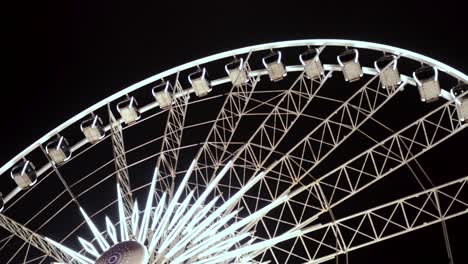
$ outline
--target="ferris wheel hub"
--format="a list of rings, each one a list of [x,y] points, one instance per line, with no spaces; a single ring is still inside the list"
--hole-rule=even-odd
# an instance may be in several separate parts
[[[125,241],[115,245],[111,247],[106,251],[96,260],[95,264],[122,264],[126,263],[139,264],[146,264],[148,261],[148,252],[145,246],[136,241]]]

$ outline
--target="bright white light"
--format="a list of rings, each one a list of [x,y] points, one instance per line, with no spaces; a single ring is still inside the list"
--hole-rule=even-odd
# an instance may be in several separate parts
[[[220,181],[235,164],[229,161],[217,176],[208,184],[203,192],[194,200],[194,194],[193,190],[180,202],[181,195],[188,186],[189,179],[197,162],[193,161],[171,199],[165,192],[161,197],[158,204],[154,207],[155,188],[159,173],[157,167],[154,172],[144,211],[140,219],[139,203],[135,202],[131,215],[125,215],[120,186],[117,183],[117,198],[118,202],[120,239],[117,235],[116,228],[110,219],[106,215],[106,231],[111,241],[111,245],[99,231],[93,222],[82,208],[79,208],[99,247],[98,247],[78,236],[78,241],[89,255],[98,259],[111,248],[123,242],[137,240],[139,244],[145,247],[154,263],[170,262],[172,264],[191,262],[198,263],[222,263],[234,261],[238,263],[252,263],[254,258],[261,252],[285,240],[299,236],[303,234],[303,230],[292,230],[273,238],[257,242],[253,234],[253,228],[264,215],[289,199],[287,194],[281,196],[264,207],[248,215],[239,215],[243,208],[234,209],[244,194],[266,176],[263,172],[253,177],[236,193],[227,200],[215,207],[220,195],[205,204],[206,200]],[[48,239],[62,251],[83,264],[89,264],[96,262],[58,243]],[[128,217],[132,226],[126,226]],[[129,227],[133,238],[129,238]]]
[[[90,254],[97,258],[99,257],[99,253],[95,247],[89,242],[85,240],[80,237],[78,237],[78,239],[80,243],[85,250],[86,251]]]
[[[113,243],[113,244],[117,244],[118,242],[118,240],[116,230],[113,223],[112,223],[110,219],[106,216],[106,224],[107,232]]]

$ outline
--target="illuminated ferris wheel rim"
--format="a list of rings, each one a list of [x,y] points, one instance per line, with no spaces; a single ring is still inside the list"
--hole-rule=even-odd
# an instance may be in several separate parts
[[[146,85],[185,70],[192,68],[218,60],[252,52],[284,48],[307,46],[337,46],[381,51],[420,62],[436,68],[441,71],[464,83],[468,83],[468,76],[454,68],[446,64],[439,61],[418,53],[392,46],[377,43],[362,41],[339,39],[306,39],[304,40],[296,40],[276,42],[255,45],[223,52],[192,61],[175,67],[147,78],[130,86],[129,86],[91,106],[68,120],[64,122],[19,153],[0,168],[0,175],[5,173],[24,157],[32,151],[48,141],[63,130],[72,124],[81,120],[101,107]],[[228,82],[230,78],[226,77],[211,81],[211,86],[216,86]],[[302,65],[295,66],[286,66],[286,72],[300,71],[304,70]],[[374,75],[378,73],[374,68],[363,67],[363,74]],[[342,70],[336,65],[326,63],[323,67],[327,70],[333,69],[338,71]],[[416,85],[414,79],[402,74],[402,80],[407,80],[410,85]],[[86,143],[86,138],[72,146],[72,149],[78,149]],[[442,96],[447,99],[452,99],[447,91],[442,90]],[[265,70],[256,71],[256,74],[261,75],[267,74]],[[149,109],[157,106],[157,102],[149,105]],[[193,93],[193,88],[188,91]],[[6,201],[10,198],[8,194]]]
[[[369,49],[394,55],[393,59],[395,67],[397,59],[404,57],[426,64],[439,70],[462,82],[466,82],[466,76],[450,67],[446,65],[421,55],[411,52],[383,45],[357,41],[335,40],[304,40],[302,41],[294,41],[280,42],[249,47],[230,51],[211,56],[191,62],[153,76],[135,84],[107,98],[96,104],[72,118],[61,125],[54,130],[50,132],[14,158],[0,169],[2,173],[6,172],[22,158],[29,154],[33,150],[37,148],[43,148],[43,144],[47,142],[64,129],[73,124],[84,119],[88,115],[112,102],[116,102],[117,99],[121,98],[138,89],[149,84],[154,83],[169,76],[177,75],[179,77],[178,73],[190,69],[197,68],[203,64],[207,64],[206,67],[210,69],[210,62],[227,58],[231,58],[237,55],[243,55],[248,54],[248,59],[252,52],[255,52],[265,50],[276,50],[281,48],[296,47],[305,47],[309,46],[320,47],[332,46],[363,49]],[[392,98],[397,91],[401,91],[406,84],[415,85],[419,84],[417,80],[402,74],[399,76],[401,79],[401,85],[392,87],[380,86],[380,81],[377,88],[389,88],[387,89],[378,90],[388,94],[388,99]],[[348,81],[344,70],[340,60],[337,61],[341,64],[340,65],[332,64],[323,64],[324,73],[320,76],[321,82],[311,80],[312,83],[320,84],[317,91],[319,90],[326,81],[332,74],[334,72],[342,71],[345,76],[345,80]],[[377,69],[362,66],[362,73],[372,76],[371,80],[359,89],[351,98],[353,98],[362,91],[366,91],[369,83],[381,77],[384,68]],[[178,98],[180,100],[185,102],[180,104],[187,107],[190,103],[187,94],[194,93],[198,94],[194,87],[184,87],[178,82],[179,89],[174,91],[180,91],[174,93],[174,99]],[[248,84],[257,83],[260,79],[259,77],[267,74],[271,76],[269,70],[261,68],[262,69],[248,69],[248,76],[252,78]],[[168,111],[163,106],[158,104],[158,100],[137,108],[138,112],[143,113],[151,109],[154,109],[159,106],[162,110],[158,110],[155,115],[163,114]],[[430,113],[441,111],[439,110],[451,109],[448,104],[455,105],[453,94],[451,94],[445,90],[442,90],[441,94],[437,95],[448,100],[448,102],[444,103],[444,108],[439,108]],[[302,72],[298,78],[303,78],[306,73],[306,66],[303,62],[303,65],[285,65],[284,72]],[[211,87],[220,85],[233,83],[232,89],[234,89],[235,85],[230,75],[228,77],[224,77],[212,80],[208,83]],[[108,136],[113,133],[113,123],[127,123],[121,113],[122,118],[118,117],[117,120],[112,117],[105,129],[106,129],[103,133]],[[52,165],[52,161],[49,156],[49,162],[42,166],[37,172],[37,176],[41,176],[45,172],[52,167],[56,168]],[[70,146],[72,151],[76,151],[87,144],[87,137],[74,145]],[[444,188],[446,185],[432,188],[420,193],[423,195],[435,193],[441,188]],[[18,185],[14,191],[7,195],[5,201],[7,202],[17,194],[18,194],[21,189]],[[461,120],[454,129],[453,127],[453,135],[467,126]],[[214,95],[201,100],[195,100],[194,103],[204,101],[210,104],[212,99],[219,95]],[[468,178],[464,177],[458,182],[451,182],[446,184],[451,186],[460,183],[464,183]],[[314,226],[306,232],[313,232],[315,228],[328,228],[332,225],[325,225],[321,227]],[[334,113],[342,108],[343,105],[347,106],[351,99],[339,103],[344,103]],[[380,107],[377,107],[371,111],[368,116],[372,116],[373,113],[377,112]],[[303,188],[295,189],[295,196],[303,191]],[[415,121],[413,124],[420,122],[422,122],[427,115],[422,118]],[[302,114],[302,111],[297,111],[296,117]],[[133,122],[132,125],[120,127],[122,130],[133,125]],[[413,196],[400,199],[399,201],[403,201],[403,199],[411,199]],[[269,118],[272,113],[268,113],[265,122]],[[321,121],[326,123],[329,118],[321,120]],[[334,172],[334,170],[324,175],[327,176]],[[256,85],[252,85],[252,94]],[[401,132],[391,132],[395,135],[399,134]],[[171,107],[171,111],[179,107]],[[85,151],[79,153],[76,156],[80,155],[88,149],[83,150]],[[342,165],[346,167],[349,162],[347,162]],[[383,106],[388,100],[386,100],[382,102]],[[306,135],[308,137],[315,129]],[[259,131],[257,129],[251,138]],[[271,153],[277,149],[271,148]],[[205,142],[205,144],[209,142],[208,137]],[[228,94],[224,93],[220,96],[225,96]],[[233,92],[226,91],[229,95]],[[314,97],[315,93],[308,96]],[[389,68],[390,62],[385,68]],[[186,109],[185,109],[183,114],[185,117]],[[291,149],[295,149],[298,143]],[[288,89],[292,90],[294,85]],[[247,68],[250,66],[247,64],[245,67]],[[136,189],[131,189],[132,193]],[[346,221],[346,217],[341,221]],[[259,169],[263,166],[260,166],[256,169]],[[72,194],[72,200],[75,199]],[[353,134],[354,130],[349,133]],[[266,64],[264,68],[268,68]],[[147,118],[143,118],[143,122]],[[361,120],[361,124],[365,122]],[[110,116],[113,116],[110,111]],[[341,144],[342,140],[340,143],[334,143],[337,144]],[[435,146],[435,145],[430,145],[430,147]],[[117,160],[117,159],[114,155],[114,159]],[[275,106],[278,107],[279,103]],[[276,166],[275,164],[270,167]],[[247,82],[243,84],[247,85]],[[75,229],[73,233],[77,230]]]

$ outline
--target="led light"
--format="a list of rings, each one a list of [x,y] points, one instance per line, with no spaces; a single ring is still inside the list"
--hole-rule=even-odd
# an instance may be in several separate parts
[[[359,59],[359,54],[358,50],[354,49],[350,50],[347,50],[339,55],[337,57],[338,62],[342,68],[342,70],[345,81],[352,82],[359,80],[363,75],[362,69],[358,59]]]
[[[50,142],[46,145],[46,151],[49,156],[54,163],[58,165],[63,163],[68,160],[71,156],[71,149],[67,140],[62,136]]]
[[[138,236],[138,240],[141,244],[142,243],[146,240],[147,232],[150,220],[150,216],[152,209],[152,203],[154,198],[155,186],[158,177],[159,171],[157,167],[156,167],[154,171],[152,181],[150,187],[149,193],[148,195],[145,209],[141,225],[141,229],[139,234]]]
[[[301,236],[303,232],[299,230],[296,231],[288,232],[282,235],[260,242],[247,246],[241,247],[231,251],[227,251],[222,254],[213,256],[210,257],[201,261],[194,262],[194,264],[211,263],[223,263],[227,261],[231,260],[239,256],[251,253],[260,250],[264,250],[270,248],[276,244],[289,239]]]
[[[172,105],[173,101],[172,95],[171,92],[173,89],[169,82],[165,82],[156,86],[152,88],[152,93],[159,106],[163,109],[167,109],[168,108]]]
[[[135,200],[134,204],[131,217],[131,228],[133,237],[137,237],[138,235],[138,228],[140,212],[139,209],[137,200],[136,202]]]
[[[204,68],[196,71],[192,73],[188,76],[189,81],[193,88],[197,96],[200,97],[207,95],[211,90],[211,87],[209,82],[207,79],[207,75],[206,68]]]
[[[113,243],[116,244],[118,243],[117,233],[115,228],[114,225],[110,219],[106,216],[106,226],[107,232]]]
[[[110,245],[108,243],[104,238],[95,225],[84,210],[80,206],[80,211],[85,220],[85,221],[92,232],[101,249],[104,251],[108,249],[109,249]]]
[[[24,160],[18,164],[13,168],[11,172],[11,176],[12,178],[21,189],[27,189],[36,183],[37,179],[37,176],[36,171],[34,166],[30,161],[26,160]]]
[[[282,55],[280,51],[276,52],[273,52],[267,56],[262,59],[262,61],[264,65],[267,70],[270,80],[276,82],[282,80],[287,74],[287,72],[282,62],[281,61]]]
[[[242,58],[240,59],[236,59],[233,61],[225,65],[225,70],[230,78],[231,82],[234,86],[239,86],[248,83],[249,79],[248,76],[248,72],[244,63],[243,59]]]
[[[468,85],[463,83],[460,83],[460,84],[456,86],[451,89],[451,94],[454,99],[456,106],[458,116],[461,121],[468,122]]]
[[[0,191],[0,212],[2,212],[4,208],[4,200],[3,195]]]
[[[148,263],[148,259],[151,255],[152,263],[170,263],[175,264],[188,263],[230,263],[234,261],[241,263],[251,263],[259,251],[265,250],[285,240],[298,237],[303,234],[303,230],[290,230],[278,236],[259,242],[252,236],[254,226],[269,212],[289,199],[288,194],[284,194],[258,210],[239,218],[239,213],[244,209],[235,207],[245,193],[266,176],[264,172],[260,173],[253,177],[239,190],[233,196],[216,207],[215,205],[221,196],[216,197],[204,206],[205,202],[211,195],[218,184],[234,165],[232,161],[228,162],[220,172],[211,179],[203,191],[194,198],[195,190],[191,190],[187,195],[182,198],[182,194],[187,190],[189,179],[197,163],[195,159],[176,189],[174,195],[169,196],[163,193],[157,206],[153,207],[156,191],[156,185],[158,178],[158,168],[155,169],[143,214],[135,202],[130,215],[125,215],[121,189],[117,183],[117,203],[119,212],[120,238],[118,238],[116,229],[110,219],[106,216],[106,227],[108,239],[100,232],[84,210],[80,208],[81,213],[93,235],[95,242],[89,242],[79,236],[78,240],[84,250],[93,260],[47,238],[46,240],[80,263],[87,264],[113,263],[118,264],[130,263],[141,264]],[[128,237],[131,230],[132,238]],[[127,218],[132,221],[128,224]]]
[[[121,102],[117,105],[117,109],[125,123],[130,124],[136,121],[140,118],[140,114],[138,109],[138,105],[136,99],[133,97],[130,98],[125,100]]]
[[[102,121],[97,115],[83,121],[80,126],[81,130],[84,134],[89,143],[93,143],[97,142],[105,136],[105,133]]]
[[[155,230],[157,224],[158,224],[163,212],[164,208],[165,204],[166,206],[166,201],[167,193],[163,193],[163,194],[157,207],[156,208],[153,218],[153,221],[151,225],[150,230],[153,231]]]
[[[413,72],[413,77],[418,85],[418,90],[420,94],[421,101],[429,103],[438,100],[441,92],[441,90],[438,78],[438,72],[437,68],[429,66],[424,66]]]
[[[397,87],[401,84],[401,80],[399,72],[397,68],[397,63],[396,56],[392,55],[386,55],[379,59],[374,62],[375,68],[380,75],[380,80],[383,88],[388,88],[393,89]]]
[[[47,237],[45,237],[45,240],[53,245],[65,253],[70,256],[81,264],[90,264],[94,263],[94,261],[71,249]]]
[[[83,248],[87,252],[93,256],[97,258],[99,257],[99,252],[97,250],[94,246],[94,245],[89,242],[85,240],[80,237],[78,237],[78,239]]]
[[[324,75],[324,70],[321,62],[319,58],[320,51],[317,49],[310,49],[299,55],[299,58],[301,63],[304,67],[305,73],[307,78],[314,80],[319,78]]]
[[[122,241],[127,240],[129,239],[128,228],[126,221],[125,210],[122,197],[121,188],[119,184],[117,182],[117,194],[118,206],[118,210],[120,225],[120,237]]]

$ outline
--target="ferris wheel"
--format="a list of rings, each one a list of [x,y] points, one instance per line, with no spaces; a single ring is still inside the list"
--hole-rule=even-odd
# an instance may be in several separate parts
[[[198,263],[316,263],[331,262],[356,250],[364,250],[384,241],[435,225],[442,225],[447,253],[451,259],[451,249],[445,221],[468,214],[468,177],[464,163],[442,176],[432,174],[427,168],[448,165],[424,162],[425,157],[438,158],[438,146],[465,139],[468,116],[468,76],[441,62],[407,50],[380,44],[352,40],[314,39],[268,43],[224,52],[187,63],[150,77],[118,92],[83,111],[48,133],[0,168],[0,211],[0,256],[3,263]]]

